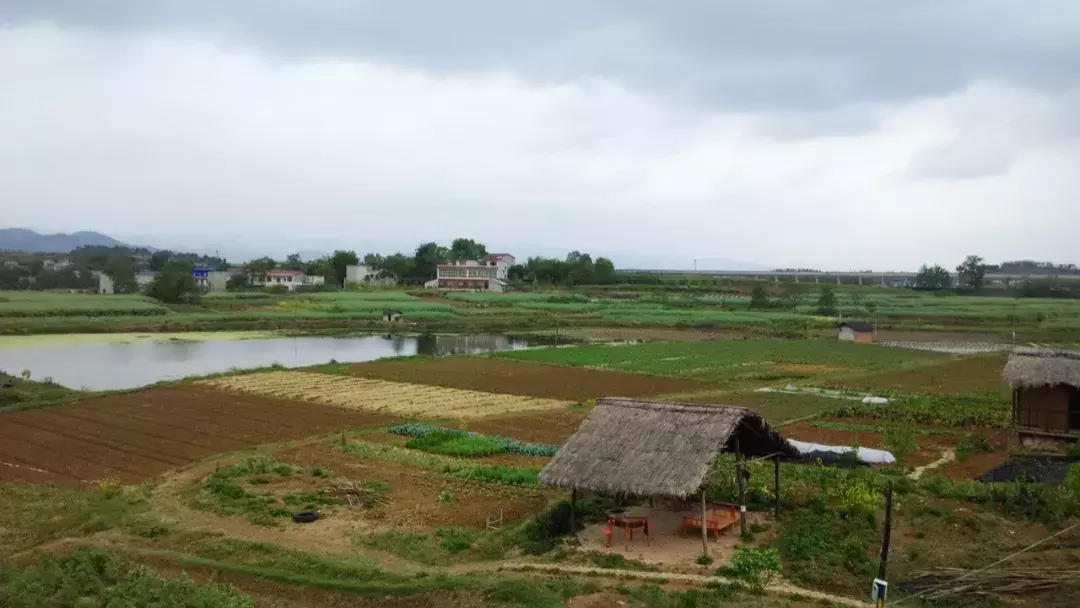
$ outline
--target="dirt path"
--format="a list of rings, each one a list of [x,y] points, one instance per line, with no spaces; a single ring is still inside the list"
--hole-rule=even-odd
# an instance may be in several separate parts
[[[656,572],[648,572],[580,566],[572,566],[557,564],[511,563],[500,564],[498,569],[516,571],[533,571],[554,572],[592,576],[600,575],[623,579],[629,578],[650,581],[676,581],[704,586],[717,583],[732,584],[738,582],[720,576]],[[773,583],[766,589],[769,593],[787,596],[796,595],[843,605],[862,608],[869,604],[855,599],[804,589],[783,581]]]
[[[956,459],[956,455],[953,449],[949,448],[944,450],[941,457],[937,460],[928,464],[918,467],[907,476],[911,479],[916,480],[921,478],[924,472],[940,467]]]

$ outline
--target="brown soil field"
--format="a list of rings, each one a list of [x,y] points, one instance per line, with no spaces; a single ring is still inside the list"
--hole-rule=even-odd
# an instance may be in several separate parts
[[[380,481],[388,483],[391,489],[382,496],[390,504],[359,512],[339,507],[327,517],[358,517],[377,527],[402,526],[412,530],[453,526],[462,526],[483,529],[490,511],[502,509],[507,522],[540,512],[545,508],[549,499],[543,490],[482,483],[445,476],[434,472],[415,469],[391,462],[369,460],[333,448],[325,442],[316,444],[289,448],[272,455],[279,460],[304,467],[321,466],[330,473],[330,479],[346,478],[356,481]],[[440,502],[439,497],[446,490],[452,495],[452,503]],[[306,482],[315,486],[326,481],[308,477]]]
[[[576,431],[591,411],[587,408],[576,408],[559,411],[539,412],[500,417],[493,417],[469,422],[468,430],[480,433],[501,435],[528,442],[554,444],[562,444]]]
[[[348,367],[350,375],[394,381],[433,385],[454,388],[575,401],[579,402],[606,396],[636,397],[708,389],[710,385],[700,382],[637,374],[493,359],[448,357],[418,361],[397,361],[353,364]]]
[[[255,396],[231,394],[203,387],[183,385],[134,392],[43,409],[0,414],[0,481],[53,481],[72,485],[115,476],[125,483],[142,481],[188,461],[257,444],[318,435],[342,428],[384,425],[398,420],[389,416]]]
[[[891,389],[919,393],[961,393],[1000,390],[1005,390],[1005,385],[1001,375],[1007,356],[1004,352],[989,355],[969,356],[946,360],[940,363],[915,369],[884,372],[829,382],[828,385],[845,388],[862,388]]]

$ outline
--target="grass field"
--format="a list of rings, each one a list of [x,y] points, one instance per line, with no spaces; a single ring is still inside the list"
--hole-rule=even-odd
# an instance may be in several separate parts
[[[688,291],[672,285],[645,290],[588,288],[508,293],[383,290],[297,294],[239,293],[209,293],[196,305],[162,305],[142,296],[26,292],[0,292],[0,333],[29,333],[299,328],[304,329],[357,329],[381,327],[380,317],[385,308],[402,310],[408,327],[464,331],[486,328],[515,329],[549,329],[556,326],[663,327],[729,329],[756,335],[798,337],[822,335],[832,330],[839,318],[816,314],[818,286],[800,285],[801,299],[793,305],[779,296],[792,286],[770,286],[773,308],[751,309],[746,286],[714,286],[715,291]],[[935,294],[906,290],[845,286],[837,291],[838,311],[844,319],[873,320],[882,330],[983,332],[1003,337],[1015,331],[1023,339],[1070,341],[1080,340],[1080,300],[1027,299]]]
[[[833,340],[718,340],[693,342],[667,342],[630,345],[591,345],[494,353],[489,355],[496,358],[643,373],[709,382],[725,386],[776,381],[836,377],[882,370],[913,368],[939,361],[949,356],[936,353],[839,342]]]

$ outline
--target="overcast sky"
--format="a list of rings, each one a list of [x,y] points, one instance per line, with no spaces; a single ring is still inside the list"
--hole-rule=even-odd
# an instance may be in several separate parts
[[[56,231],[95,230],[160,246],[185,245],[281,255],[294,248],[407,249],[422,241],[472,237],[520,256],[578,249],[611,255],[622,266],[723,267],[728,259],[785,267],[908,269],[927,261],[954,267],[967,252],[995,260],[1024,258],[1080,262],[1080,4],[1074,0],[680,0],[435,1],[395,0],[3,0],[0,11],[0,226]]]

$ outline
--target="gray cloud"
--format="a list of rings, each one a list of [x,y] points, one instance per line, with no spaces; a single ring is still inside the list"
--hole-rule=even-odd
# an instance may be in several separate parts
[[[999,258],[1074,259],[1074,227],[1080,220],[1080,77],[1077,9],[1072,3],[984,1],[677,3],[554,0],[542,5],[503,2],[199,1],[0,1],[0,223],[54,230],[96,229],[120,235],[157,235],[163,243],[269,251],[340,247],[382,251],[465,235],[522,255],[583,249],[612,254],[617,263],[690,267],[693,259],[728,258],[781,266],[913,268],[924,262],[954,265],[969,252]]]
[[[286,58],[313,56],[364,57],[432,70],[509,70],[539,81],[571,81],[589,77],[607,78],[632,87],[678,95],[683,101],[715,108],[826,108],[866,101],[895,101],[956,91],[976,79],[994,79],[1044,90],[1060,90],[1080,81],[1080,4],[1069,0],[905,0],[827,0],[717,1],[589,0],[434,2],[423,0],[157,0],[8,0],[0,10],[0,19],[17,23],[41,20],[108,31],[191,32],[218,37],[224,43],[256,44],[264,54]]]

